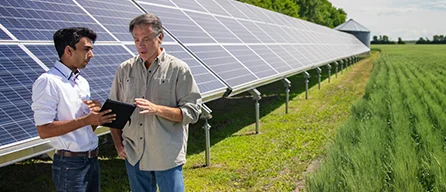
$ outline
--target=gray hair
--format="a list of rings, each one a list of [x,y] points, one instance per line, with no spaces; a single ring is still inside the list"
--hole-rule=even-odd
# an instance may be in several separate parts
[[[129,32],[132,32],[135,26],[138,25],[145,25],[143,24],[151,25],[152,27],[153,32],[154,30],[155,35],[157,35],[161,33],[163,33],[163,29],[161,20],[155,14],[151,13],[148,13],[138,16],[131,21],[129,25]]]

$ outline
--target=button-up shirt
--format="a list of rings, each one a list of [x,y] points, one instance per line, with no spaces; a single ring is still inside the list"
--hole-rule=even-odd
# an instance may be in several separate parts
[[[139,160],[140,170],[154,171],[165,170],[184,164],[186,161],[186,154],[188,134],[188,124],[198,121],[201,110],[201,96],[197,85],[187,64],[180,60],[168,54],[163,50],[147,70],[142,59],[138,55],[122,63],[119,67],[115,75],[110,93],[109,98],[131,104],[135,103],[135,98],[144,98],[156,104],[171,107],[180,108],[183,118],[182,122],[173,122],[157,115],[139,114],[140,110],[136,109],[132,115],[130,120],[125,126],[122,134],[123,142],[127,157],[127,161],[134,166]]]
[[[56,61],[55,65],[49,70],[38,78],[33,85],[32,92],[32,109],[34,112],[35,125],[42,125],[57,121],[72,120],[86,115],[90,112],[88,106],[84,104],[82,100],[90,100],[90,91],[89,84],[86,79],[79,75],[79,71],[74,72],[66,66],[58,61]],[[88,151],[97,148],[98,144],[98,137],[93,131],[91,125],[88,125],[65,134],[49,138],[52,146],[58,150],[81,151]]]

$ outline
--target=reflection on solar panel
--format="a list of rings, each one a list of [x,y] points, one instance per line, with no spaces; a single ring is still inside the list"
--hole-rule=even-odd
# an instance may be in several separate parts
[[[132,57],[132,55],[125,50],[121,45],[94,45],[94,58],[92,58],[86,68],[81,69],[81,75],[89,81],[91,92],[91,98],[100,100],[101,102],[108,98],[108,96],[111,84],[112,81],[117,68],[122,62]],[[53,45],[26,45],[26,47],[44,63],[48,66],[53,66],[54,63],[58,58],[57,54]]]
[[[7,1],[1,1],[0,5],[5,10],[0,12],[0,23],[6,28],[19,40],[52,40],[53,33],[58,29],[66,27],[80,26],[84,26],[94,30],[94,31],[98,33],[98,40],[108,41],[109,40],[113,40],[111,36],[102,28],[78,6],[71,0],[43,1],[24,0],[22,1],[9,0]]]
[[[11,143],[22,141],[37,136],[36,129],[33,122],[33,115],[31,109],[31,95],[32,85],[39,75],[45,71],[33,60],[17,45],[0,45],[0,61],[1,65],[0,76],[0,148]]]
[[[189,65],[201,91],[205,97],[205,102],[222,96],[227,88],[232,89],[232,95],[311,68],[370,51],[367,47],[352,35],[340,32],[318,25],[233,0],[66,0],[1,0],[0,5],[0,143],[0,155],[4,154],[2,149],[20,143],[31,145],[27,141],[39,140],[34,126],[31,108],[31,87],[35,79],[58,59],[52,40],[53,33],[60,28],[76,26],[88,27],[99,34],[94,50],[95,56],[81,73],[89,81],[93,98],[103,101],[107,98],[112,79],[119,64],[133,56],[128,50],[136,54],[135,46],[130,43],[133,39],[128,30],[128,24],[134,17],[144,12],[152,12],[161,18],[166,31],[162,46],[168,53],[181,59]],[[8,41],[16,38],[19,41]]]

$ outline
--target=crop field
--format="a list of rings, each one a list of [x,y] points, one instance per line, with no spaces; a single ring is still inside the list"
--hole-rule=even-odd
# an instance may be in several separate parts
[[[311,191],[446,191],[446,53],[446,46],[438,45],[395,45],[385,46],[381,45],[374,47],[382,50],[380,58],[375,60],[374,68],[366,88],[364,98],[353,105],[351,115],[348,121],[339,128],[335,138],[329,147],[328,153],[320,169],[313,174],[307,177],[306,190]]]

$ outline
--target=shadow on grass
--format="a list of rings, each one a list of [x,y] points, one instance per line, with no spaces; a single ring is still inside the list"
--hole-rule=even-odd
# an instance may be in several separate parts
[[[212,111],[213,118],[208,121],[211,126],[210,134],[211,146],[223,140],[228,137],[234,136],[233,134],[245,127],[252,124],[255,124],[255,102],[248,93],[244,93],[228,98],[223,98],[206,103],[206,104]],[[273,83],[257,88],[262,94],[262,98],[259,102],[260,106],[260,118],[268,114],[285,103],[285,88],[281,80]],[[205,149],[205,136],[203,126],[205,120],[201,120],[197,123],[191,125],[189,130],[188,155],[197,154],[203,152]],[[291,82],[291,86],[289,95],[291,100],[301,93],[305,92],[305,79],[302,73],[288,78]],[[317,71],[314,69],[309,71],[310,77],[309,87],[318,86],[318,76]],[[322,67],[321,81],[322,81],[328,78],[328,72],[326,66]],[[250,136],[255,135],[255,129],[250,132],[238,134],[237,136]],[[333,66],[331,78],[335,79],[335,70]],[[311,91],[309,94],[309,98],[311,98]],[[338,76],[340,73],[340,69],[339,67]]]

